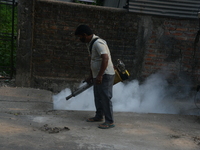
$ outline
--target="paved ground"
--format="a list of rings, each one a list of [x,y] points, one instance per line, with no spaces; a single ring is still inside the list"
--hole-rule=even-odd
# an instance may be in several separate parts
[[[2,150],[200,150],[200,116],[169,115],[165,114],[144,114],[115,112],[114,115],[116,122],[116,127],[111,129],[103,130],[96,127],[101,123],[89,123],[85,121],[88,117],[94,116],[94,112],[84,111],[56,111],[52,110],[53,106],[52,101],[52,93],[48,91],[35,89],[25,88],[6,87],[2,86],[0,89],[0,146]]]

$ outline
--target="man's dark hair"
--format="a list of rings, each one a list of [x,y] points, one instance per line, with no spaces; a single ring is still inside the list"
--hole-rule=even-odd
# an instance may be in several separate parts
[[[93,33],[89,26],[85,25],[79,25],[76,30],[75,33],[75,35],[83,35],[84,33],[88,35],[92,35]]]

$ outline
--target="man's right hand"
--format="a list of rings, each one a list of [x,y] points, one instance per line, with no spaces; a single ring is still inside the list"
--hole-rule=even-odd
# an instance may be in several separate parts
[[[83,81],[87,82],[89,84],[93,83],[93,79],[92,76],[90,76]]]

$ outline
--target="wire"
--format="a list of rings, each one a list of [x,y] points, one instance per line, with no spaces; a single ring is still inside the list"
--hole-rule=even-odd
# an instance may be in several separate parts
[[[199,102],[200,104],[200,98],[199,96],[199,101],[197,96],[198,94],[199,93],[200,93],[199,90],[200,92],[200,85],[198,85],[196,91],[196,93],[194,99],[195,106],[199,109],[200,109],[200,107],[196,104]],[[198,95],[200,96],[200,94]]]
[[[195,38],[194,43],[194,48],[193,57],[192,72],[194,73],[197,63],[196,56],[195,58],[196,54],[196,48],[199,41],[200,35],[200,17],[199,19],[199,29]],[[196,91],[196,93],[194,99],[195,106],[199,109],[200,109],[200,108],[197,104],[197,98],[198,100],[197,96],[199,92],[200,88],[200,85],[198,85]]]

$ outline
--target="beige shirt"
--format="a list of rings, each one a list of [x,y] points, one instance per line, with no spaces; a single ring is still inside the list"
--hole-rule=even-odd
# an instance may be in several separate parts
[[[104,54],[108,54],[109,59],[108,61],[108,65],[104,73],[105,74],[114,75],[115,73],[114,68],[111,57],[109,49],[107,45],[106,41],[103,41],[105,40],[99,38],[99,39],[94,42],[92,48],[90,56],[91,54],[91,67],[93,78],[96,78],[100,70],[102,60],[101,55]],[[91,42],[93,39],[99,37],[95,35],[94,34],[92,39],[87,46],[88,46],[88,50],[89,50],[89,46],[91,43]]]

